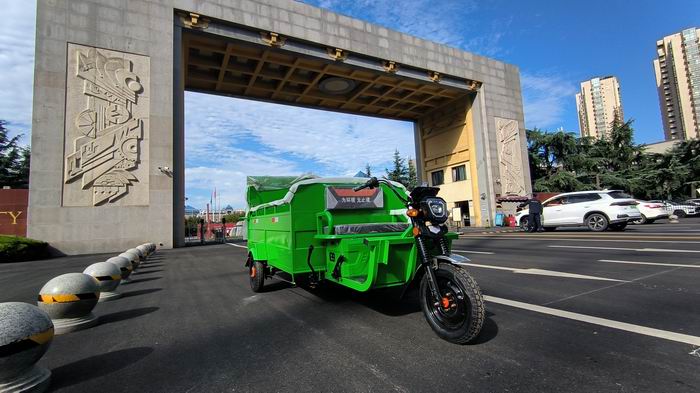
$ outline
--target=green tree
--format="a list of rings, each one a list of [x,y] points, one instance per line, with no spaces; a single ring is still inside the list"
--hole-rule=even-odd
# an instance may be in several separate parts
[[[679,143],[670,151],[665,154],[653,154],[645,153],[644,146],[634,143],[632,121],[622,122],[617,119],[611,123],[609,134],[599,139],[591,138],[576,138],[573,134],[561,132],[550,133],[537,129],[527,130],[528,154],[534,191],[547,192],[565,192],[607,188],[612,189],[620,189],[630,192],[637,198],[646,199],[681,197],[688,191],[690,181],[700,180],[700,141],[695,140]]]
[[[408,159],[408,175],[407,182],[406,186],[409,191],[412,191],[418,184],[417,172],[414,160],[412,159]]]
[[[20,147],[18,143],[21,135],[10,138],[6,126],[5,120],[0,120],[0,186],[9,186],[13,188],[28,188],[29,172],[30,152],[29,148]]]
[[[367,163],[365,167],[365,172],[367,176],[367,177],[371,177],[371,168],[369,163]]]
[[[393,181],[399,182],[405,186],[408,186],[408,169],[405,163],[405,159],[401,157],[401,156],[397,148],[394,153],[393,158],[393,167],[391,170],[385,169],[387,174],[387,178]]]

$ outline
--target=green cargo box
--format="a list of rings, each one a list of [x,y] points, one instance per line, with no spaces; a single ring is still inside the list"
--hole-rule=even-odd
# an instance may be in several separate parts
[[[268,268],[289,273],[295,281],[314,275],[320,280],[329,280],[359,291],[366,291],[370,289],[403,285],[411,281],[415,273],[417,256],[411,227],[403,204],[387,186],[355,192],[351,188],[366,182],[367,178],[313,178],[309,176],[300,178],[284,177],[248,177],[247,200],[250,207],[247,217],[248,247],[252,260],[264,262]],[[397,184],[401,192],[406,193],[405,187]]]

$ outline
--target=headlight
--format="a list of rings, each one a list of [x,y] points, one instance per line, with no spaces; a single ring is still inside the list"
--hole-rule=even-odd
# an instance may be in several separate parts
[[[440,224],[446,222],[448,217],[446,202],[442,198],[434,197],[430,197],[421,201],[421,207],[427,219],[432,222],[436,224]]]

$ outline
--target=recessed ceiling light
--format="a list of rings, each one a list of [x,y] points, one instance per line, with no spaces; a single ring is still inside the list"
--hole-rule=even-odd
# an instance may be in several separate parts
[[[318,89],[327,94],[338,95],[347,93],[351,91],[355,88],[356,84],[354,80],[331,76],[323,79],[319,84]]]

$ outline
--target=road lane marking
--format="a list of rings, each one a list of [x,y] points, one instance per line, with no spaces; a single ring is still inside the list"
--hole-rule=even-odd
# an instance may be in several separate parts
[[[667,331],[623,322],[557,309],[507,299],[484,295],[486,301],[540,313],[602,326],[644,335],[693,345],[700,346],[700,337]]]
[[[565,238],[543,237],[521,236],[523,237],[513,236],[485,236],[460,236],[460,239],[478,239],[501,240],[532,240],[541,241],[545,240],[550,241],[564,241],[587,242],[613,242],[646,243],[659,243],[682,244],[700,244],[700,241],[674,240],[639,240],[601,239],[579,238]]]
[[[597,280],[601,281],[626,282],[628,281],[622,280],[593,276],[547,270],[534,268],[527,268],[527,269],[490,265],[467,263],[460,263],[461,266],[470,266],[479,268],[483,268],[499,270],[506,270],[518,274],[525,274],[558,277],[582,279]]]
[[[229,243],[225,243],[225,244],[236,247],[241,248],[247,249],[247,246],[239,245],[240,244]]]
[[[651,265],[664,266],[681,267],[696,268],[700,268],[700,265],[679,264],[671,263],[664,263],[644,262],[632,261],[616,260],[612,260],[602,259],[597,261],[601,262],[614,263],[628,264]]]
[[[549,248],[565,248],[586,249],[609,250],[621,250],[625,251],[648,252],[660,252],[683,253],[700,253],[700,250],[674,250],[668,249],[646,248],[631,248],[609,247],[583,246],[557,245],[548,245]]]
[[[492,252],[487,252],[481,251],[467,250],[455,249],[450,250],[453,252],[462,253],[466,253],[481,254],[492,255],[496,253]]]

